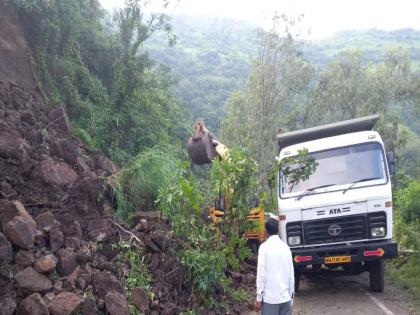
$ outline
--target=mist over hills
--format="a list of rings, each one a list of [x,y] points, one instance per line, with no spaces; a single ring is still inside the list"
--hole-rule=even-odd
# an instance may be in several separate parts
[[[172,70],[174,78],[178,81],[175,91],[188,108],[194,119],[203,118],[211,129],[217,131],[225,102],[233,91],[242,85],[247,77],[252,59],[257,54],[256,35],[256,25],[243,21],[224,18],[182,16],[173,16],[172,23],[174,32],[177,37],[177,43],[175,47],[167,47],[165,36],[161,35],[153,37],[147,44],[146,48],[157,61],[168,65]],[[387,31],[376,29],[371,29],[364,31],[343,31],[327,39],[312,41],[300,41],[303,53],[315,66],[318,71],[331,61],[341,51],[349,49],[356,49],[363,52],[364,63],[377,63],[383,61],[388,50],[393,49],[406,52],[410,58],[413,69],[420,69],[420,30],[404,29],[392,31]]]

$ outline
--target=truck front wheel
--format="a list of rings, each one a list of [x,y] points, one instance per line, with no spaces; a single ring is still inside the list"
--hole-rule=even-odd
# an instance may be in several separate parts
[[[370,275],[370,287],[371,291],[376,292],[382,292],[384,289],[384,261],[381,259],[377,260],[368,262],[368,268]]]

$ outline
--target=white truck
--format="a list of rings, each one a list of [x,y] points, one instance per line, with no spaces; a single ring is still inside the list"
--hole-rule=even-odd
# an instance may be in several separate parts
[[[314,173],[306,180],[293,185],[288,184],[286,178],[279,171],[278,196],[280,227],[280,236],[291,248],[295,265],[296,289],[299,288],[300,275],[304,272],[340,272],[346,274],[358,274],[368,270],[370,274],[370,287],[372,291],[384,291],[384,259],[396,257],[398,253],[396,242],[392,241],[392,197],[390,173],[395,172],[395,163],[392,152],[386,155],[383,141],[378,133],[372,130],[379,116],[373,115],[366,117],[277,135],[279,147],[278,160],[297,155],[299,150],[306,148],[318,164]]]

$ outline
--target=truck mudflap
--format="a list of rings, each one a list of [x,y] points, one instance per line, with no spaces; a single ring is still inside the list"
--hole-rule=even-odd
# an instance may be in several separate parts
[[[348,245],[344,244],[319,247],[305,248],[291,248],[292,253],[295,266],[297,267],[309,265],[316,265],[323,264],[327,265],[332,264],[337,264],[356,263],[364,261],[368,261],[393,258],[398,256],[398,247],[396,241],[381,241],[365,243],[360,243]]]

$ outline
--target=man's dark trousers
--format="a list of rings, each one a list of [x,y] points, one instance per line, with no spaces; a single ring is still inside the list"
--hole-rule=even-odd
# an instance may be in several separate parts
[[[263,302],[262,309],[262,315],[292,315],[292,310],[291,301],[290,301],[280,304],[270,304]]]

